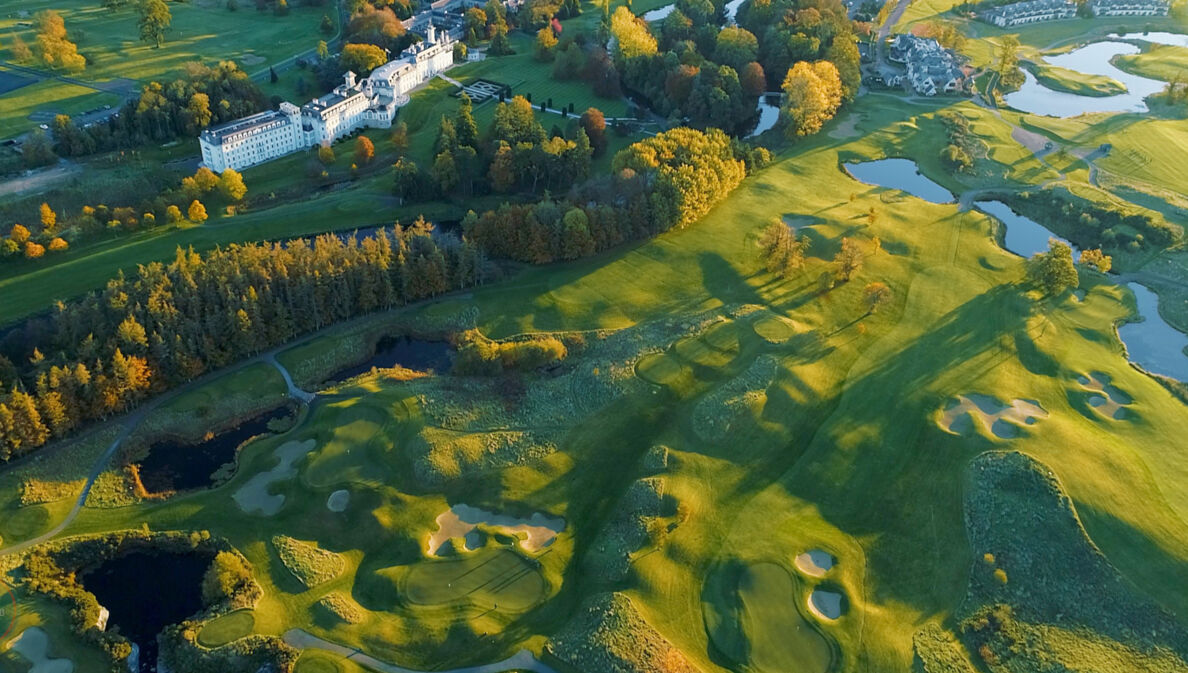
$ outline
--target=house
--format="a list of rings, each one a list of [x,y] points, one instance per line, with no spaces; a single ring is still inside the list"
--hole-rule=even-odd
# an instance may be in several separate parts
[[[1091,0],[1090,8],[1095,16],[1164,16],[1168,15],[1170,3],[1166,0]]]
[[[980,19],[1003,28],[1049,21],[1075,18],[1077,14],[1077,4],[1069,0],[1031,0],[1024,2],[1020,2],[996,7],[979,14]]]
[[[893,37],[888,56],[889,60],[904,64],[906,68],[906,75],[898,77],[889,73],[883,75],[884,81],[891,86],[896,86],[906,80],[917,93],[927,96],[964,90],[967,83],[962,58],[951,50],[943,48],[934,38],[924,38],[908,34],[900,34]]]
[[[278,110],[263,112],[206,129],[199,136],[203,164],[215,172],[249,167],[300,150],[337,141],[361,128],[390,128],[398,108],[408,102],[410,92],[452,65],[454,41],[448,33],[440,34],[430,21],[425,28],[426,39],[407,48],[400,57],[377,68],[366,78],[359,82],[354,72],[346,72],[343,83],[329,93],[299,107],[287,102],[281,103]]]

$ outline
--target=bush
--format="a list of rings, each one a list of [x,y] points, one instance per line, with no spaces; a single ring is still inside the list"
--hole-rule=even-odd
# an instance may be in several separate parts
[[[462,375],[495,375],[507,370],[529,370],[557,364],[567,357],[567,348],[558,338],[550,336],[536,336],[525,339],[505,342],[497,342],[489,339],[476,330],[470,330],[461,336],[457,345],[458,351],[453,364],[453,372]]]

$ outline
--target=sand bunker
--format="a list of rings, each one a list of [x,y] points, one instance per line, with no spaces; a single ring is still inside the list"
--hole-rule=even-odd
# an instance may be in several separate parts
[[[817,588],[812,592],[808,601],[808,608],[816,617],[830,620],[835,620],[841,617],[844,612],[842,593]]]
[[[942,411],[940,422],[941,427],[952,434],[967,435],[973,430],[973,417],[980,418],[995,436],[1004,439],[1012,438],[1018,435],[1020,425],[1031,425],[1041,418],[1046,418],[1049,414],[1036,401],[1017,399],[1013,400],[1010,405],[1004,405],[991,396],[979,394],[958,395],[950,400]]]
[[[255,475],[234,494],[233,498],[243,512],[271,516],[279,512],[285,501],[285,496],[267,492],[273,483],[291,478],[296,474],[295,462],[313,449],[316,443],[313,439],[288,441],[275,450],[275,454],[279,461],[277,465],[270,470]]]
[[[527,535],[518,542],[525,551],[534,552],[548,546],[565,527],[564,519],[551,517],[537,512],[527,519],[495,514],[463,504],[457,504],[435,518],[439,529],[430,536],[428,543],[428,555],[434,555],[454,549],[453,544],[447,545],[452,539],[463,538],[465,550],[473,550],[481,543],[481,537],[475,529],[480,524],[517,537],[521,533]]]
[[[1095,393],[1088,397],[1088,403],[1098,411],[1108,418],[1117,420],[1125,418],[1127,414],[1125,407],[1133,402],[1131,397],[1111,384],[1109,375],[1100,372],[1093,372],[1086,376],[1079,376],[1077,380],[1082,387]]]
[[[49,658],[48,654],[50,643],[48,634],[39,627],[34,626],[25,630],[12,642],[10,649],[18,653],[33,664],[29,673],[73,673],[74,665],[71,660],[63,658]]]
[[[810,550],[798,555],[795,559],[796,567],[804,574],[814,577],[822,577],[832,568],[835,563],[834,557],[830,554],[821,550]]]
[[[348,505],[350,500],[350,492],[344,489],[334,491],[328,498],[326,505],[328,510],[332,512],[344,512]]]

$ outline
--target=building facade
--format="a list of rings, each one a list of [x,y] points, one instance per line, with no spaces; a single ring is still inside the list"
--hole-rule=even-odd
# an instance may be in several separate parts
[[[1162,0],[1092,0],[1090,7],[1095,16],[1168,16],[1170,3]]]
[[[407,103],[409,93],[452,65],[454,41],[448,33],[439,33],[431,21],[425,28],[426,39],[409,47],[396,59],[375,69],[368,78],[358,81],[354,72],[346,72],[343,82],[331,92],[307,103],[300,108],[287,102],[281,104],[278,110],[259,113],[204,130],[199,137],[203,164],[215,172],[250,167],[290,153],[321,145],[328,145],[362,128],[389,128],[399,107]]]
[[[1034,23],[1075,18],[1077,13],[1077,5],[1069,0],[1030,0],[1025,2],[1020,2],[1001,6],[982,12],[979,16],[985,21],[1001,27],[1012,27]]]
[[[965,90],[967,80],[962,59],[954,51],[944,48],[934,38],[925,38],[907,34],[899,34],[893,37],[888,56],[889,60],[904,64],[906,71],[905,75],[887,73],[882,77],[889,86],[899,86],[906,80],[917,93],[927,96],[932,96],[942,92],[951,93]]]

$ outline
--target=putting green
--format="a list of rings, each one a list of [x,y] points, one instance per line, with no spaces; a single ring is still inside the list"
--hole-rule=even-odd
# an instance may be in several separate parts
[[[755,333],[766,341],[775,344],[784,343],[796,334],[796,326],[794,322],[786,318],[775,315],[766,315],[755,320],[752,326]]]
[[[488,548],[471,555],[455,559],[423,561],[413,566],[401,583],[403,596],[412,603],[429,606],[467,604],[486,609],[513,612],[525,611],[541,602],[548,594],[548,586],[536,562],[508,549]]]
[[[251,633],[255,625],[254,613],[250,610],[239,610],[221,616],[207,623],[198,634],[198,642],[205,647],[217,647],[244,637]]]
[[[809,673],[823,673],[829,669],[832,659],[831,647],[822,634],[803,618],[797,607],[801,590],[795,578],[782,566],[768,562],[745,565],[735,562],[717,570],[707,579],[702,599],[703,617],[710,640],[718,650],[749,670],[765,673],[786,673],[790,671]]]
[[[665,352],[649,354],[640,359],[636,367],[637,374],[645,380],[658,385],[672,385],[689,373],[672,354]]]

